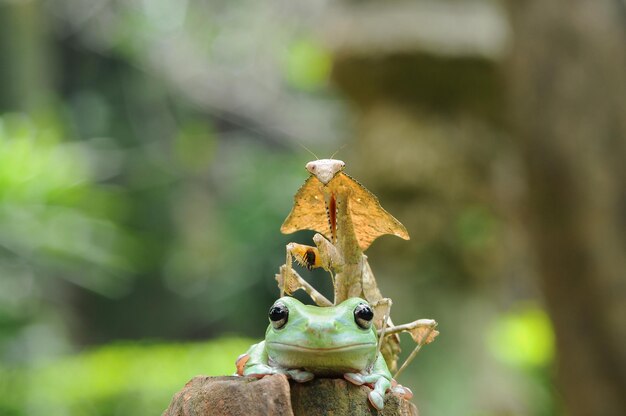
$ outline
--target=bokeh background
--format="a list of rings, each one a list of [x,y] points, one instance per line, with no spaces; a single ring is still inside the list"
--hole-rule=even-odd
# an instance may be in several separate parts
[[[165,410],[173,394],[196,374],[232,374],[234,359],[265,332],[267,309],[278,295],[273,276],[285,259],[284,246],[290,241],[310,243],[311,232],[283,236],[278,229],[291,208],[293,195],[308,175],[302,167],[309,160],[333,155],[347,162],[347,171],[380,197],[383,206],[407,226],[411,241],[382,236],[366,253],[384,295],[393,298],[395,322],[434,317],[440,323],[441,337],[423,350],[399,381],[411,387],[423,415],[529,416],[626,414],[626,5],[623,0],[423,1],[83,0],[0,0],[0,415],[8,416],[156,415]],[[302,272],[315,286],[329,293],[328,275]]]

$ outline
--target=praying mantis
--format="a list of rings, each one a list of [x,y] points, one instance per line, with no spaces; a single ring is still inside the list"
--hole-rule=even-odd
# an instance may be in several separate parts
[[[376,238],[385,234],[393,234],[408,241],[409,236],[405,227],[382,207],[377,198],[362,185],[343,172],[346,165],[343,161],[331,158],[315,160],[307,163],[305,167],[310,176],[296,193],[292,210],[281,227],[281,232],[287,234],[306,229],[316,231],[313,240],[315,247],[290,242],[286,247],[286,260],[276,277],[282,295],[304,290],[318,306],[329,306],[338,304],[351,297],[361,297],[368,301],[374,309],[374,321],[380,337],[378,347],[391,371],[396,371],[400,350],[399,333],[409,332],[417,345],[394,376],[398,376],[411,361],[424,344],[431,343],[438,334],[436,321],[429,319],[417,320],[407,324],[395,326],[390,319],[391,299],[383,297],[378,287],[366,255],[363,253]],[[308,269],[321,268],[329,272],[333,280],[334,298],[332,302],[316,290],[293,269],[293,261]]]

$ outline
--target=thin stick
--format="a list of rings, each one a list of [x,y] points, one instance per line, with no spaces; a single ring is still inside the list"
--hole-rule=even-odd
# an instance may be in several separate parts
[[[290,272],[292,276],[296,279],[302,290],[304,290],[318,306],[333,306],[333,303],[315,289],[294,270],[291,270]],[[284,264],[281,268],[281,272],[286,272],[287,267]]]
[[[330,268],[328,271],[331,277],[331,281],[333,286],[333,289],[335,286],[335,277],[333,272]],[[334,289],[333,291],[333,305],[336,305],[336,293]]]
[[[280,285],[280,297],[283,297],[285,293],[284,289],[286,284],[286,280],[290,275],[292,271],[292,257],[291,253],[288,248],[286,250],[286,251],[285,273],[282,280],[282,285]]]
[[[416,328],[421,327],[433,327],[437,325],[436,321],[429,319],[422,319],[405,324],[394,326],[388,327],[385,332],[385,335],[390,335],[399,333],[404,332],[408,332]],[[380,335],[381,330],[377,331]]]
[[[390,314],[390,310],[392,305],[392,300],[388,298],[386,302],[387,304],[387,309],[384,316],[377,347],[377,351],[375,357],[378,357],[380,353],[384,339],[386,326],[387,326],[387,322]],[[368,370],[370,372],[374,364],[373,362]]]
[[[303,290],[307,293],[316,304],[320,306],[333,306],[333,303],[315,289],[306,281],[299,276],[297,276],[299,283],[303,286]],[[295,271],[294,274],[298,274]]]
[[[415,357],[421,349],[424,344],[425,340],[427,340],[430,335],[435,328],[435,326],[431,326],[428,330],[425,335],[407,358],[405,361],[395,374],[394,373],[393,379],[397,379],[399,376]]]

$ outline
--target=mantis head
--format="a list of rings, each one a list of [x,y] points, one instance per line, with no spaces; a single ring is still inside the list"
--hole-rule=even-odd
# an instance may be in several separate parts
[[[313,161],[309,162],[304,166],[311,174],[316,176],[318,180],[326,186],[334,176],[345,168],[345,164],[343,161],[334,159],[320,159]]]

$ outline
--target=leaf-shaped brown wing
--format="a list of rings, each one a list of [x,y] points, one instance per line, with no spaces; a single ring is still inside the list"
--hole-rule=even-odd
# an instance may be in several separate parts
[[[429,326],[417,326],[409,331],[412,337],[417,344],[422,344],[426,345],[434,341],[435,338],[439,335],[439,331],[434,328],[436,324],[432,324]]]
[[[344,173],[339,173],[329,184],[329,186],[339,187],[350,190],[349,205],[350,211],[355,232],[361,250],[365,251],[374,240],[380,236],[386,234],[390,234],[395,235],[403,239],[408,240],[409,236],[405,227],[395,218],[385,210],[381,206],[376,196],[367,190],[363,185]]]
[[[288,234],[301,230],[313,230],[322,234],[327,238],[330,238],[330,228],[323,194],[321,190],[323,184],[314,176],[310,176],[296,193],[294,197],[294,205],[290,213],[284,222],[281,227],[281,233]]]

